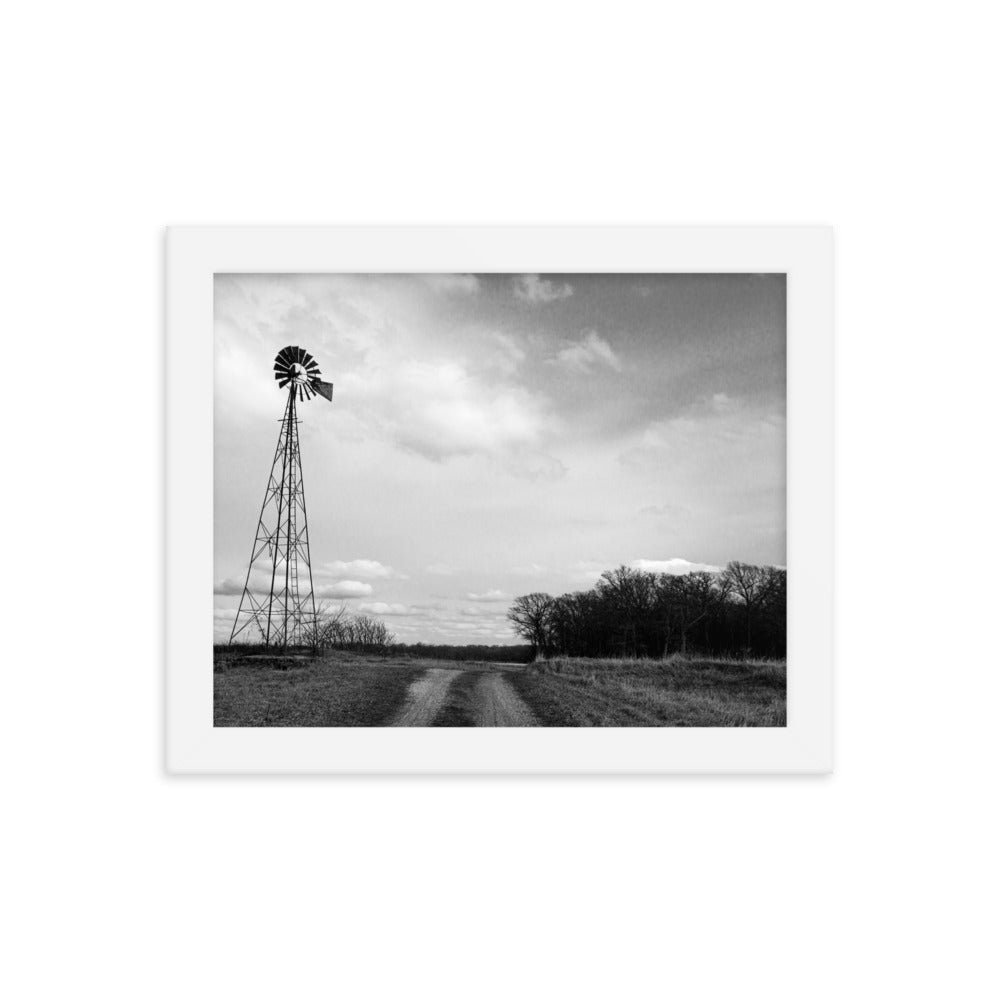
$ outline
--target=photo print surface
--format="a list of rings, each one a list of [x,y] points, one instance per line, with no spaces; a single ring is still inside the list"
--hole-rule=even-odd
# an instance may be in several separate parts
[[[783,274],[218,274],[214,282],[215,726],[785,726],[785,464],[786,284]]]

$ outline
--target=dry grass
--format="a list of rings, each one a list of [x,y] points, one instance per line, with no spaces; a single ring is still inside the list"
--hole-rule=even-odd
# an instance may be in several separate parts
[[[773,727],[785,725],[785,663],[773,661],[745,661],[675,656],[665,660],[580,659],[558,658],[528,666],[499,669],[545,726],[671,726],[710,727],[735,726]],[[215,726],[386,726],[403,706],[410,684],[434,665],[466,671],[453,682],[449,698],[434,725],[465,726],[472,724],[471,693],[481,672],[499,668],[481,663],[372,657],[340,652],[325,657],[228,654],[224,649],[216,652],[215,695]]]
[[[285,726],[293,727],[380,726],[387,724],[403,704],[410,683],[424,672],[425,664],[400,663],[348,654],[339,654],[316,658],[271,656],[231,657],[216,653],[214,708],[214,726],[246,727]]]
[[[432,723],[434,727],[466,727],[475,726],[473,704],[475,687],[482,674],[482,670],[470,669],[459,674],[448,688],[448,693],[444,706]]]
[[[778,727],[786,725],[786,668],[784,662],[673,656],[663,660],[583,659],[557,658],[535,664],[525,671],[509,675],[514,686],[544,724],[551,726],[579,726]]]

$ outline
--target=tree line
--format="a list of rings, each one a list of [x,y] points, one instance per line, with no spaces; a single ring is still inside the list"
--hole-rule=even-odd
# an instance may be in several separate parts
[[[621,657],[630,658],[662,657],[674,652],[697,652],[716,655],[784,657],[786,652],[786,570],[731,561],[724,570],[715,573],[696,572],[685,575],[657,574],[624,566],[604,572],[591,590],[554,597],[542,592],[517,597],[506,615],[517,633],[530,643],[539,656]]]
[[[531,645],[489,645],[471,644],[465,645],[431,644],[419,642],[412,644],[397,643],[393,648],[393,654],[420,659],[434,659],[452,661],[474,661],[516,663],[529,663],[534,659],[535,651]]]
[[[324,606],[318,610],[314,624],[307,629],[304,642],[316,650],[334,648],[360,652],[385,652],[395,643],[395,637],[384,621],[373,616],[362,614],[348,614],[346,606],[341,605],[335,609]]]

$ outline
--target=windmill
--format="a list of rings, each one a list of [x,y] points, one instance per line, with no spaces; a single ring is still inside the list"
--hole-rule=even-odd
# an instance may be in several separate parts
[[[239,635],[259,636],[264,645],[285,647],[305,643],[316,620],[307,520],[295,403],[304,403],[317,394],[332,402],[333,384],[322,380],[318,364],[308,352],[297,346],[287,346],[278,353],[274,362],[274,376],[279,388],[288,390],[286,405],[239,607],[230,638],[230,645]],[[300,580],[300,564],[304,564],[305,574]]]

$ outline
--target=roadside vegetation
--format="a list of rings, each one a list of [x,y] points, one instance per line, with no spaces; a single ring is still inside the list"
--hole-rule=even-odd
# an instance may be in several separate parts
[[[232,656],[217,649],[214,682],[214,726],[264,726],[321,727],[386,725],[402,707],[411,683],[425,671],[423,665],[346,653],[337,653],[316,657],[304,653],[280,655],[262,653]]]
[[[432,723],[433,727],[471,727],[476,725],[476,717],[474,701],[476,687],[482,672],[475,670],[468,670],[463,672],[450,684],[444,705]]]
[[[722,659],[674,655],[664,659],[575,659],[559,657],[537,662],[525,670],[509,673],[509,680],[543,726],[590,726],[779,727],[786,725],[786,668],[783,661]]]
[[[524,664],[532,662],[535,657],[535,648],[530,645],[448,645],[419,643],[413,644],[403,644],[397,643],[392,648],[393,655],[423,659],[486,663]]]
[[[453,675],[445,701],[429,724],[435,726],[462,727],[497,724],[489,722],[489,699],[483,700],[497,682],[510,686],[536,722],[544,726],[670,726],[715,727],[748,726],[785,726],[785,664],[779,661],[672,655],[666,659],[590,659],[557,657],[527,665],[496,665],[480,661],[433,660],[334,652],[316,657],[304,651],[279,656],[272,652],[232,653],[222,646],[216,652],[214,716],[216,726],[388,726],[404,708],[414,682],[445,671]]]

